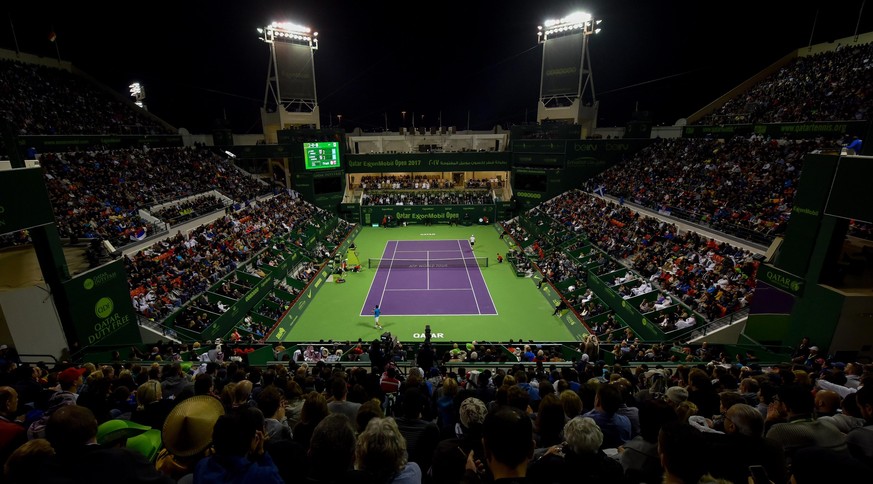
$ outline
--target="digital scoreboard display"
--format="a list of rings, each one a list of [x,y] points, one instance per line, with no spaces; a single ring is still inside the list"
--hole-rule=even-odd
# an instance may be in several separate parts
[[[304,143],[304,157],[306,170],[332,169],[340,168],[340,163],[339,142],[310,142]]]

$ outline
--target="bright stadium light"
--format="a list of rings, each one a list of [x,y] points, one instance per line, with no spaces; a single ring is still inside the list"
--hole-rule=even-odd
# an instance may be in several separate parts
[[[318,32],[314,32],[308,27],[289,22],[274,22],[265,27],[256,28],[261,40],[270,43],[277,41],[283,42],[298,43],[308,45],[314,50],[318,50]]]
[[[537,38],[539,43],[543,43],[550,37],[565,35],[580,31],[586,36],[599,33],[602,30],[598,27],[602,20],[595,20],[590,13],[582,12],[575,12],[560,19],[554,19],[546,20],[543,25],[537,27]]]
[[[537,27],[537,42],[543,46],[539,101],[537,109],[537,120],[564,120],[580,126],[583,132],[592,132],[596,127],[598,103],[595,95],[591,61],[589,50],[590,36],[600,32],[601,21],[588,12],[577,11],[558,19],[549,19]]]
[[[143,101],[146,96],[144,87],[140,82],[135,82],[129,85],[129,90],[130,94],[134,99],[135,104],[141,108],[145,108]]]

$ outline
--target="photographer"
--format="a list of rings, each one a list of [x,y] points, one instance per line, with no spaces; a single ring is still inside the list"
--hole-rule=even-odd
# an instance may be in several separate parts
[[[372,342],[368,353],[372,369],[371,371],[376,374],[380,374],[383,372],[386,362],[386,358],[385,353],[382,347],[381,339],[374,339]]]

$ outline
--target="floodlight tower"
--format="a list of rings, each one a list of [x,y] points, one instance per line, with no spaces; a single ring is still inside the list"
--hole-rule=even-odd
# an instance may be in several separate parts
[[[583,12],[576,12],[557,20],[547,20],[543,26],[539,26],[537,34],[538,42],[543,45],[543,54],[541,76],[541,84],[537,115],[537,122],[552,121],[577,124],[581,126],[583,138],[596,128],[598,104],[595,94],[589,51],[589,36],[599,33],[601,20],[595,20],[591,14]]]
[[[135,104],[141,108],[147,111],[147,108],[143,101],[146,97],[145,89],[143,85],[139,82],[135,82],[129,85],[129,90],[130,94],[135,100]]]
[[[310,28],[289,22],[272,22],[269,26],[256,29],[260,39],[270,46],[270,56],[264,102],[261,113],[265,136],[269,142],[276,142],[276,131],[292,126],[313,126],[320,129],[319,110],[316,93],[314,61],[314,53],[318,48],[318,32],[312,32]]]

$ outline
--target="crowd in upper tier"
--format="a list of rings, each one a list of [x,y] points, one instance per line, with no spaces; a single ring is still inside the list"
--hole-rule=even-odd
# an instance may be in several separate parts
[[[139,211],[148,211],[153,205],[164,203],[214,190],[237,202],[243,202],[273,192],[270,186],[241,172],[227,159],[208,149],[192,148],[131,149],[43,154],[39,158],[54,211],[60,237],[103,238],[120,247],[131,242],[138,231],[145,228],[148,236],[163,229],[161,224],[143,219]]]
[[[736,137],[726,140],[694,138],[660,139],[637,153],[630,159],[609,168],[587,183],[590,192],[602,187],[605,194],[623,198],[655,210],[665,211],[694,222],[703,223],[723,232],[751,238],[756,235],[768,239],[784,233],[794,200],[802,167],[802,157],[810,152],[836,149],[837,143],[820,139],[804,140],[766,139],[758,134],[750,138]]]
[[[714,112],[700,120],[698,124],[744,124],[868,120],[870,107],[869,99],[873,92],[873,42],[855,46],[840,46],[836,50],[796,58],[773,74],[764,78],[747,91],[729,100]]]
[[[40,135],[175,134],[175,131],[119,95],[67,70],[0,58],[0,113],[5,115],[18,135]]]

